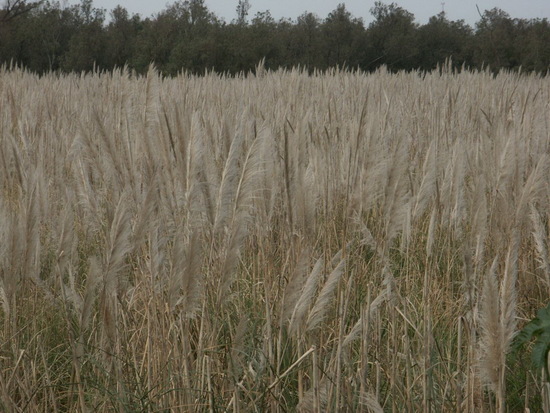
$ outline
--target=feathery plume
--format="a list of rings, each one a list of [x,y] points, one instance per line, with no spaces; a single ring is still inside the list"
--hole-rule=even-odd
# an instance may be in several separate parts
[[[218,233],[227,223],[230,218],[234,203],[239,179],[239,161],[242,155],[244,143],[244,134],[241,130],[233,138],[225,164],[219,189],[217,201],[216,212],[214,223],[214,233]]]
[[[537,253],[537,259],[540,265],[539,268],[543,270],[547,287],[550,289],[550,263],[548,247],[548,241],[549,237],[543,223],[539,213],[532,203],[530,207],[531,211],[530,216],[533,227],[532,233]]]
[[[500,380],[500,370],[502,367],[502,357],[504,353],[501,340],[500,307],[498,285],[496,276],[497,262],[497,258],[495,258],[489,271],[485,276],[481,300],[481,306],[479,316],[479,320],[481,333],[480,338],[480,349],[481,353],[479,366],[482,378],[487,382],[495,393],[499,392]]]
[[[342,347],[346,348],[347,347],[358,338],[361,336],[361,331],[364,325],[364,320],[373,320],[378,312],[381,305],[386,302],[388,293],[387,289],[383,289],[380,293],[363,312],[363,317],[358,320],[354,325],[343,341]]]
[[[324,268],[324,260],[321,256],[316,262],[302,289],[300,297],[296,303],[291,317],[289,330],[297,335],[302,327],[303,320],[308,310],[310,304],[317,290],[321,275]]]
[[[321,290],[317,299],[308,316],[306,324],[306,331],[309,331],[318,327],[325,317],[329,307],[329,305],[335,290],[344,272],[346,265],[346,260],[344,257],[327,278],[326,282]]]
[[[283,321],[289,322],[305,282],[307,278],[307,271],[311,253],[309,248],[304,248],[299,255],[296,266],[290,276],[290,278],[285,287],[283,303],[281,316]]]

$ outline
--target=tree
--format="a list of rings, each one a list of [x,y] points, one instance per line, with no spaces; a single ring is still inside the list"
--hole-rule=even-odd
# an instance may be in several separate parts
[[[106,29],[106,56],[105,63],[110,68],[117,67],[121,67],[130,62],[135,54],[136,44],[137,38],[139,33],[142,29],[142,24],[138,14],[131,17],[126,9],[119,5],[111,11],[111,20]]]
[[[344,4],[339,4],[336,9],[329,13],[322,26],[322,30],[324,34],[323,47],[327,66],[346,66],[357,67],[361,61],[365,49],[364,40],[364,26],[362,20],[354,18],[346,8]]]
[[[523,29],[515,39],[516,44],[515,49],[519,52],[521,60],[520,63],[523,69],[529,71],[534,71],[546,73],[550,70],[550,24],[547,18],[542,19],[536,19],[528,21],[521,21],[520,23]]]
[[[158,14],[155,19],[145,19],[142,23],[142,29],[137,35],[134,54],[131,59],[131,66],[139,72],[142,73],[146,72],[149,65],[153,62],[160,71],[166,73],[168,63],[173,50],[180,35],[177,21],[173,15],[165,11]]]
[[[68,50],[69,41],[75,32],[76,20],[72,10],[62,7],[58,1],[44,1],[38,6],[7,21],[0,25],[0,62],[4,63],[11,61],[21,65],[34,72],[41,73],[47,71],[60,69],[63,54]]]
[[[368,68],[372,69],[382,64],[386,64],[390,70],[410,69],[418,66],[417,31],[417,26],[414,22],[414,15],[394,3],[387,5],[381,2],[377,1],[374,6],[370,11],[376,20],[371,23],[368,29],[369,57]]]
[[[30,11],[40,6],[43,2],[43,0],[39,1],[35,1],[29,2],[25,0],[5,0],[3,8],[0,11],[0,23],[4,23]]]
[[[261,12],[257,12],[252,20],[252,24],[250,28],[250,39],[249,44],[252,50],[252,55],[248,62],[247,69],[253,69],[261,59],[265,59],[265,64],[267,68],[274,68],[278,65],[276,63],[279,57],[277,29],[277,25],[269,10]]]
[[[239,25],[246,25],[247,21],[246,20],[247,17],[251,6],[248,0],[239,0],[238,3],[236,10],[237,15],[236,24]]]
[[[429,22],[418,29],[418,38],[419,68],[426,70],[431,70],[445,62],[448,58],[452,58],[453,67],[459,67],[465,64],[469,66],[472,62],[470,46],[473,35],[471,27],[465,24],[464,20],[452,21],[447,20],[444,11],[436,16],[432,16],[429,20]]]
[[[485,10],[474,30],[462,21],[449,21],[444,13],[432,17],[427,24],[421,26],[415,23],[413,14],[393,3],[387,4],[377,1],[371,10],[374,20],[366,29],[362,20],[354,17],[341,3],[323,20],[311,13],[304,13],[295,20],[283,19],[276,21],[268,11],[259,12],[249,21],[250,0],[238,0],[235,19],[228,25],[209,11],[204,0],[176,0],[155,16],[142,20],[139,15],[130,16],[127,10],[120,6],[113,9],[109,23],[105,24],[105,10],[93,7],[93,0],[81,0],[76,6],[66,6],[66,0],[0,0],[0,64],[14,62],[40,74],[46,71],[89,71],[95,66],[104,70],[126,65],[140,73],[145,72],[152,61],[163,74],[172,75],[184,70],[201,73],[209,69],[232,73],[253,71],[260,60],[265,58],[265,67],[272,69],[299,65],[311,71],[336,66],[374,70],[384,63],[391,71],[416,69],[431,70],[451,56],[454,67],[465,65],[471,67],[490,65],[493,69],[522,67],[528,71],[548,72],[550,65],[550,22],[546,19],[513,19],[500,9]]]
[[[59,70],[63,54],[67,51],[70,40],[76,30],[75,17],[71,11],[67,9],[63,9],[58,2],[44,2],[41,6],[28,13],[26,21],[24,25],[25,34],[25,38],[28,42],[26,49],[27,52],[25,57],[27,61],[26,65],[29,69],[40,73],[46,71]]]
[[[290,28],[290,41],[288,55],[290,65],[301,65],[311,70],[314,68],[319,68],[327,62],[321,60],[322,55],[321,50],[321,32],[320,28],[321,22],[318,16],[309,12],[305,12],[298,17],[296,24]]]
[[[211,13],[205,4],[204,0],[191,0],[175,3],[176,8],[175,13],[176,19],[175,24],[176,30],[176,34],[168,62],[167,68],[169,73],[176,73],[182,69],[191,70],[195,72],[200,72],[212,66],[212,57],[216,52],[217,47],[213,40],[219,24],[219,22],[215,15]]]
[[[520,59],[514,49],[514,41],[517,34],[515,23],[506,12],[498,8],[484,11],[480,21],[476,25],[476,44],[477,46],[475,56],[478,66],[484,65],[489,65],[495,70],[502,68],[511,68],[519,65]]]
[[[67,71],[91,71],[95,66],[100,67],[104,67],[105,53],[105,33],[103,29],[103,24],[105,20],[105,9],[94,8],[92,0],[82,0],[80,5],[73,6],[73,12],[77,21],[77,30],[70,40],[67,51],[62,62],[62,67]]]

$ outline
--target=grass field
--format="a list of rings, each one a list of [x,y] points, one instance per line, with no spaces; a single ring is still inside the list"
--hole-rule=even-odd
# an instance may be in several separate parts
[[[497,412],[541,411],[545,407],[542,374],[530,366],[529,346],[512,358],[509,348],[515,333],[547,303],[550,291],[550,79],[531,75],[443,70],[432,73],[367,74],[336,71],[309,76],[298,69],[231,78],[212,74],[162,79],[152,68],[146,77],[134,77],[123,71],[101,74],[36,76],[22,70],[0,70],[0,410],[8,412],[227,412]]]

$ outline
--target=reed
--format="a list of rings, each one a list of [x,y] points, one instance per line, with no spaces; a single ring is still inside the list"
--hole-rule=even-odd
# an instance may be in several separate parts
[[[153,67],[142,78],[122,70],[76,75],[37,75],[17,69],[0,69],[0,321],[0,411],[313,411],[379,412],[384,411],[513,411],[542,409],[541,387],[526,363],[509,358],[509,345],[517,330],[545,304],[550,287],[548,239],[549,225],[550,80],[534,75],[443,70],[432,73],[388,73],[383,69],[369,74],[335,69],[310,75],[298,69],[230,77],[213,73],[163,78]]]

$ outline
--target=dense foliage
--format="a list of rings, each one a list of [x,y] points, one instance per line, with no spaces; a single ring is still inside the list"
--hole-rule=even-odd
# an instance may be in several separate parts
[[[417,24],[413,14],[395,4],[376,3],[371,10],[374,20],[367,26],[362,19],[354,17],[342,3],[324,19],[307,11],[294,20],[288,19],[275,20],[268,10],[249,17],[250,3],[246,0],[238,0],[235,19],[228,23],[211,12],[203,0],[177,0],[154,16],[145,18],[129,12],[120,5],[111,11],[108,19],[106,10],[94,7],[92,0],[82,0],[79,5],[67,6],[58,1],[5,1],[0,12],[0,63],[20,65],[39,73],[50,71],[91,71],[94,67],[108,70],[125,65],[139,73],[144,73],[152,61],[164,75],[174,75],[181,71],[202,73],[207,70],[230,73],[253,70],[258,61],[265,59],[265,66],[271,69],[301,65],[311,71],[339,66],[372,71],[384,64],[391,71],[406,69],[431,70],[451,57],[455,67],[506,69],[519,69],[546,73],[550,63],[550,22],[546,19],[516,19],[499,9],[485,10],[473,29],[462,20],[450,21],[444,13],[433,16],[425,25]]]

